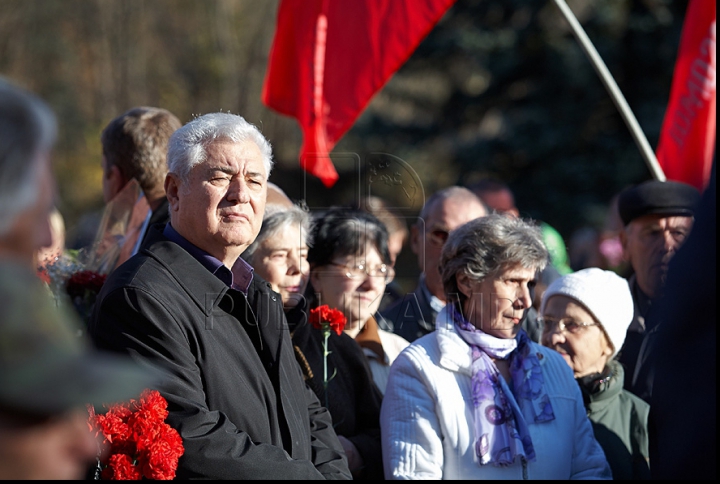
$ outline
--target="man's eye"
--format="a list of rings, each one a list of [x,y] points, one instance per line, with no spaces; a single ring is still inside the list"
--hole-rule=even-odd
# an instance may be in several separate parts
[[[687,232],[683,231],[673,231],[672,234],[674,238],[679,239],[683,239],[687,236]]]

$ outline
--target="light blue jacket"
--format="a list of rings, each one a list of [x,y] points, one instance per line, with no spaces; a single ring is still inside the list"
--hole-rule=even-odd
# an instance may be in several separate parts
[[[381,426],[385,477],[392,479],[611,479],[611,472],[602,449],[596,440],[584,406],[580,390],[568,365],[556,351],[532,343],[532,349],[538,353],[547,391],[556,417],[553,421],[536,424],[530,416],[526,418],[537,457],[535,461],[524,463],[518,461],[508,467],[482,466],[478,465],[474,449],[471,355],[471,348],[457,333],[453,324],[446,324],[447,314],[445,309],[438,314],[435,331],[415,341],[402,352],[392,365],[381,412]]]

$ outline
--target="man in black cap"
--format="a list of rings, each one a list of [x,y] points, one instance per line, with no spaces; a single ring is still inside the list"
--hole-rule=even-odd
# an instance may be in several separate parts
[[[685,240],[692,229],[694,213],[700,197],[698,190],[687,184],[676,182],[648,181],[621,191],[618,200],[618,211],[624,226],[620,234],[624,257],[633,271],[629,282],[635,306],[634,318],[628,329],[627,336],[618,360],[625,366],[625,388],[649,402],[651,386],[649,375],[641,376],[635,374],[643,339],[652,337],[655,328],[646,327],[646,320],[653,301],[661,296],[669,261]]]

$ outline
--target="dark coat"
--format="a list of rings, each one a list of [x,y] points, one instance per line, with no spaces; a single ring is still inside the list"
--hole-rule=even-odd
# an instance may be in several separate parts
[[[328,341],[329,353],[328,360],[328,391],[326,396],[323,381],[324,364],[323,357],[323,347],[324,337],[321,330],[313,328],[307,321],[305,303],[288,312],[287,318],[292,332],[292,339],[298,359],[308,385],[312,389],[323,404],[327,403],[336,433],[345,437],[353,443],[364,460],[364,469],[355,477],[364,480],[384,480],[380,428],[380,412],[383,395],[374,383],[372,374],[362,349],[354,339],[345,333],[337,334],[332,331]]]
[[[433,309],[427,296],[427,289],[422,279],[417,288],[412,292],[397,300],[380,313],[377,319],[381,328],[395,333],[411,342],[435,330],[435,320],[438,313]]]
[[[177,478],[244,479],[294,479],[351,478],[346,461],[327,411],[304,383],[294,355],[279,295],[271,290],[269,285],[256,275],[246,295],[229,288],[178,245],[169,241],[158,228],[153,227],[148,246],[112,273],[100,293],[90,325],[90,333],[99,348],[128,352],[139,362],[159,366],[169,372],[169,378],[158,388],[169,403],[168,423],[181,433],[185,450],[177,471]]]
[[[158,207],[152,211],[147,227],[142,240],[140,249],[147,248],[147,243],[150,232],[152,233],[151,229],[154,225],[158,225],[158,229],[162,232],[166,224],[170,222],[169,207],[169,202],[165,196]]]
[[[717,292],[716,165],[714,160],[710,181],[701,199],[694,226],[688,238],[669,263],[665,292],[668,296],[660,299],[658,315],[663,317],[652,352],[655,356],[649,359],[655,366],[649,429],[651,474],[653,479],[692,480],[717,480],[717,402],[716,398],[717,376]]]

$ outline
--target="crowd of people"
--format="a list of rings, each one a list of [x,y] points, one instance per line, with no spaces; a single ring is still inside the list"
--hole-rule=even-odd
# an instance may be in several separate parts
[[[87,430],[88,410],[138,397],[144,389],[157,389],[168,403],[167,423],[179,433],[184,449],[175,473],[177,479],[643,479],[715,478],[715,171],[705,192],[679,182],[646,181],[618,192],[619,241],[629,272],[620,274],[606,267],[570,268],[564,244],[551,225],[521,216],[507,185],[497,180],[466,186],[449,186],[430,195],[410,228],[381,200],[370,196],[354,205],[312,210],[270,181],[274,156],[268,139],[241,116],[225,112],[202,114],[184,124],[167,110],[141,105],[117,116],[102,132],[103,195],[108,206],[133,182],[142,190],[116,258],[86,321],[56,300],[36,272],[39,264],[63,251],[64,238],[51,164],[58,123],[45,101],[6,80],[0,82],[0,479],[85,479],[104,453],[101,438]],[[404,293],[394,281],[397,256],[406,243],[417,258],[419,274],[414,290]],[[344,319],[339,331],[324,331],[311,320],[324,306],[336,310]]]

